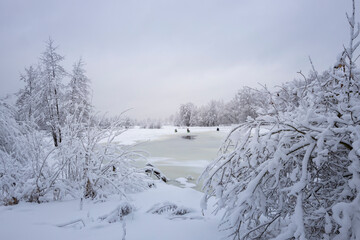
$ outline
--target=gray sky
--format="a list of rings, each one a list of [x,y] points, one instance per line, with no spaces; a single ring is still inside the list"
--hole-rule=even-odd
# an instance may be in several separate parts
[[[0,96],[15,92],[23,85],[18,78],[24,67],[37,63],[39,55],[44,51],[46,41],[50,35],[59,47],[58,52],[65,56],[64,66],[70,71],[73,63],[81,57],[85,60],[88,77],[92,80],[93,102],[97,109],[112,114],[117,114],[128,108],[134,108],[128,115],[139,118],[150,118],[165,117],[176,112],[181,103],[192,102],[198,105],[204,104],[212,99],[228,101],[233,97],[236,91],[245,85],[255,87],[260,83],[271,87],[298,77],[297,71],[309,72],[310,66],[307,56],[311,56],[317,70],[323,71],[333,64],[343,45],[348,42],[348,27],[345,12],[351,10],[351,0],[176,0],[127,0],[107,1],[63,0],[59,1],[43,0],[0,0]],[[360,11],[360,1],[356,0],[358,11]]]

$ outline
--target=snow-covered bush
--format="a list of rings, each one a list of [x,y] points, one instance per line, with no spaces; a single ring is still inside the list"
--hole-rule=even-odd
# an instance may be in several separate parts
[[[345,48],[334,68],[320,75],[315,71],[303,82],[295,81],[284,84],[281,89],[270,96],[271,109],[264,115],[240,125],[231,132],[223,145],[218,158],[203,172],[205,194],[203,204],[204,209],[208,199],[215,195],[218,209],[225,209],[222,228],[229,232],[229,237],[233,239],[360,239],[360,233],[360,152],[360,73],[356,67],[354,53],[359,44],[354,42],[359,33],[359,29],[355,24],[355,12],[348,17],[351,35],[349,47]]]
[[[148,178],[143,171],[132,166],[132,160],[138,155],[114,142],[114,138],[123,132],[122,120],[114,121],[106,128],[102,127],[100,118],[88,119],[89,124],[84,124],[82,119],[75,120],[76,116],[81,116],[81,114],[69,115],[62,129],[63,140],[56,148],[51,141],[45,141],[46,138],[44,134],[25,125],[20,125],[14,120],[15,111],[1,102],[0,143],[0,201],[4,204],[15,204],[22,200],[34,202],[57,200],[68,196],[72,198],[93,198],[102,199],[112,194],[118,194],[124,199],[128,193],[142,190],[148,187]]]
[[[62,141],[55,149],[51,162],[51,170],[54,176],[51,182],[51,189],[56,191],[58,200],[68,195],[74,198],[92,198],[102,199],[112,194],[118,194],[125,198],[127,193],[139,191],[148,187],[147,177],[143,171],[136,168],[132,165],[132,161],[137,155],[125,147],[121,146],[113,141],[119,135],[125,131],[122,118],[113,118],[105,124],[101,123],[105,118],[98,117],[97,115],[90,115],[86,108],[77,103],[72,114],[68,114],[64,122],[62,129]]]
[[[139,169],[135,168],[132,164],[133,159],[138,155],[112,141],[124,131],[121,117],[117,121],[113,121],[107,128],[100,127],[102,122],[95,122],[95,124],[87,126],[81,137],[77,140],[78,147],[72,149],[76,152],[74,160],[81,161],[82,170],[80,178],[83,182],[84,192],[84,197],[105,197],[110,194],[117,193],[126,197],[126,193],[139,191],[145,189],[148,185],[146,182],[147,176]]]
[[[43,135],[32,127],[23,123],[21,124],[15,121],[16,112],[13,107],[2,101],[0,103],[0,192],[0,204],[16,204],[19,200],[38,201],[38,198],[48,186],[51,181],[52,176],[47,162],[49,158],[53,153],[53,149],[47,147]]]

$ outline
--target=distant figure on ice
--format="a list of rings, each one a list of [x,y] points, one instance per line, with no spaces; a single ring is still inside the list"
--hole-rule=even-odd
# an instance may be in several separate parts
[[[177,129],[175,129],[175,133],[177,133]]]
[[[219,131],[219,128],[217,128],[216,131]]]
[[[190,131],[188,127],[187,129],[187,133],[190,133]]]

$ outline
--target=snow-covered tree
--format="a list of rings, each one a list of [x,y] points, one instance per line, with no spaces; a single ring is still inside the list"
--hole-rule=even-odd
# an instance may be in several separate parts
[[[199,120],[200,126],[214,126],[219,125],[219,111],[218,104],[216,101],[212,100],[208,105],[201,108],[199,115],[200,115]]]
[[[180,119],[174,118],[175,125],[194,126],[214,126],[224,123],[220,121],[226,118],[225,117],[224,105],[222,101],[211,100],[208,104],[203,106],[197,107],[193,103],[181,104],[179,112],[178,116]],[[176,122],[181,122],[179,123]]]
[[[192,103],[185,103],[187,104],[182,104],[180,107],[179,114],[181,122],[182,125],[187,126],[189,127],[191,124],[191,120],[195,107],[196,106]]]
[[[235,239],[360,239],[360,233],[360,151],[360,73],[355,64],[355,51],[359,45],[358,41],[359,27],[355,23],[355,4],[353,0],[353,14],[348,17],[350,28],[350,44],[344,51],[334,68],[320,75],[315,70],[304,82],[295,81],[284,84],[280,90],[272,94],[270,103],[272,109],[267,110],[268,114],[251,119],[232,130],[222,148],[219,157],[207,168],[202,177],[206,179],[204,185],[205,192],[203,204],[204,209],[208,199],[214,195],[217,199],[217,208],[225,210],[222,227],[229,232],[229,237]]]
[[[64,97],[64,89],[63,80],[67,73],[60,63],[63,61],[64,57],[60,55],[56,52],[57,48],[54,45],[53,39],[49,39],[47,43],[45,52],[43,52],[40,58],[40,72],[39,81],[36,89],[35,98],[34,96],[35,108],[34,115],[36,115],[36,121],[38,125],[50,131],[55,145],[58,146],[62,139],[61,132],[61,123],[64,117],[63,115]]]
[[[180,113],[178,112],[177,111],[174,115],[173,120],[173,124],[176,126],[181,126],[182,125],[181,120]]]
[[[47,43],[46,50],[41,56],[38,68],[29,67],[21,78],[25,83],[25,88],[18,93],[17,109],[0,100],[0,204],[15,204],[19,201],[39,202],[59,199],[70,196],[74,198],[80,197],[93,198],[102,198],[115,193],[125,197],[127,193],[137,191],[148,187],[148,179],[143,170],[134,168],[131,163],[136,154],[112,141],[124,131],[129,121],[125,118],[100,118],[93,115],[90,100],[90,86],[81,60],[74,64],[72,75],[68,74],[61,65],[63,57],[58,54],[51,38]],[[69,82],[67,86],[63,83],[69,75]]]
[[[91,103],[91,93],[90,82],[89,78],[85,74],[84,63],[81,58],[80,60],[76,62],[73,66],[73,68],[70,81],[67,87],[66,98],[66,106],[67,114],[71,114],[71,115],[75,114],[75,109],[77,114],[83,114],[83,121],[90,117],[91,112],[92,108]],[[78,119],[81,116],[77,116]]]
[[[228,119],[226,115],[227,114],[226,107],[226,102],[225,104],[223,100],[219,100],[221,101],[216,101],[217,117],[219,126],[221,124],[225,125],[229,125],[233,122],[228,121]]]
[[[154,119],[149,118],[147,119],[142,121],[141,120],[139,124],[142,128],[155,129],[161,129],[163,124],[161,123],[164,122],[160,119]]]
[[[248,117],[255,118],[258,116],[258,111],[259,107],[263,107],[264,101],[266,101],[264,98],[264,93],[258,90],[247,87],[243,87],[243,88],[239,90],[231,101],[227,105],[226,109],[228,121],[230,121],[233,123],[240,123],[245,122]]]
[[[262,115],[268,111],[269,100],[266,91],[262,91],[248,87],[244,87],[239,90],[231,101],[226,104],[222,101],[211,100],[208,104],[198,107],[192,103],[182,104],[179,111],[180,123],[174,121],[174,125],[197,126],[214,126],[222,124],[226,125],[233,124],[237,124],[246,121],[247,117],[256,118],[259,114]]]
[[[37,82],[39,75],[39,70],[32,66],[28,67],[30,68],[25,68],[25,74],[21,74],[20,79],[22,81],[25,83],[25,87],[18,92],[18,98],[16,104],[18,108],[18,119],[24,121],[29,121],[32,119],[34,110],[34,100],[36,91],[35,90],[37,87]]]
[[[200,126],[200,122],[201,116],[200,117],[201,112],[201,108],[198,108],[198,107],[194,105],[192,109],[191,110],[191,114],[190,123],[189,121],[190,126]]]

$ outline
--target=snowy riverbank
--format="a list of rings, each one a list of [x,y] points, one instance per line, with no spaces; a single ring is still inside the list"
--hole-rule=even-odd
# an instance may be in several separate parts
[[[107,240],[120,240],[123,236],[123,224],[121,221],[113,223],[100,220],[99,217],[109,213],[118,207],[122,202],[115,197],[105,202],[94,203],[93,201],[85,201],[82,210],[80,210],[80,200],[60,201],[40,204],[30,203],[23,203],[13,206],[0,206],[0,226],[2,239],[7,240],[37,239],[38,240],[58,239],[77,240],[81,239],[92,240],[102,239]],[[146,240],[150,239],[163,240],[184,240],[182,239],[195,240],[203,239],[212,240],[217,240],[222,238],[223,234],[216,229],[220,219],[220,215],[216,216],[211,214],[212,209],[210,208],[202,215],[200,207],[201,193],[195,190],[188,188],[181,188],[158,182],[157,187],[140,193],[130,195],[128,202],[132,204],[135,208],[134,212],[125,218],[126,240]],[[183,215],[172,215],[170,211],[166,211],[161,214],[153,213],[148,211],[155,205],[168,202],[191,211]],[[65,227],[58,226],[75,220],[81,220],[74,224],[69,225]]]
[[[126,232],[125,240],[146,240],[150,239],[163,240],[203,239],[212,240],[222,239],[224,233],[218,231],[217,227],[220,221],[221,214],[215,216],[210,213],[214,210],[213,205],[209,203],[209,209],[202,214],[200,205],[202,193],[193,189],[195,180],[189,181],[181,174],[174,179],[182,188],[160,182],[156,182],[156,187],[136,194],[129,194],[129,198],[125,201],[133,206],[133,212],[121,221],[111,223],[100,219],[104,214],[108,214],[125,202],[116,195],[104,202],[84,201],[82,208],[80,210],[80,200],[65,200],[39,204],[20,202],[17,206],[0,206],[0,229],[4,240],[38,239],[36,240],[59,239],[75,240],[82,239],[90,240],[101,239],[110,240],[123,239],[125,226]],[[179,137],[186,134],[186,128],[177,128],[178,134],[174,133],[175,126],[166,126],[161,129],[142,129],[137,127],[126,131],[116,138],[116,142],[122,145],[129,145],[141,142],[157,142],[156,144]],[[182,161],[181,163],[174,158],[170,161],[162,161],[152,157],[148,161],[153,162],[166,170],[180,168],[184,168],[184,164],[188,164],[187,169],[203,169],[209,159],[205,163],[195,157],[189,161]],[[216,141],[220,142],[220,136],[225,136],[231,127],[220,127],[220,133],[216,131],[216,127],[190,127],[191,135],[202,136],[206,137],[219,134]],[[158,207],[164,205],[169,206],[163,211],[152,211]],[[195,141],[183,140],[188,144],[192,144],[194,148],[198,148]],[[174,206],[178,207],[180,214],[174,213]],[[196,161],[202,166],[195,166],[192,161]],[[186,158],[191,155],[194,149],[187,153]]]

